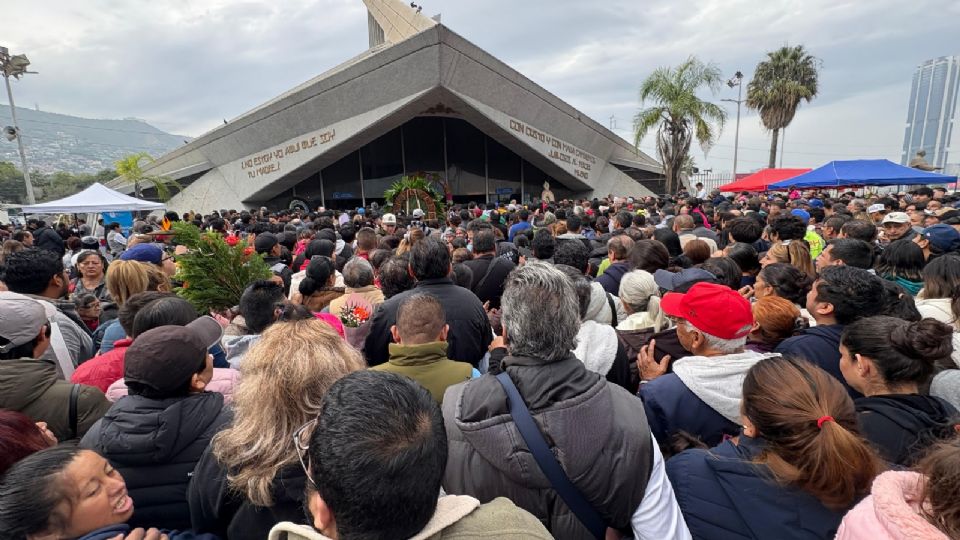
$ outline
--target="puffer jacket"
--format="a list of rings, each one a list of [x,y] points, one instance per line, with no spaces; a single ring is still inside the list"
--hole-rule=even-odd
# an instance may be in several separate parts
[[[948,540],[948,536],[928,521],[921,513],[923,477],[920,473],[907,471],[889,471],[880,475],[874,480],[870,494],[844,516],[835,540]]]
[[[96,451],[109,460],[124,478],[135,507],[134,514],[127,523],[134,527],[146,527],[160,525],[175,529],[190,529],[190,517],[186,493],[193,470],[213,436],[229,422],[230,416],[223,406],[223,396],[212,391],[182,397],[156,400],[138,396],[128,396],[115,403],[106,414],[81,440],[81,446]]]
[[[85,384],[98,388],[105,393],[112,384],[123,377],[124,367],[124,359],[127,348],[133,343],[132,339],[126,338],[115,342],[112,349],[108,352],[94,357],[80,365],[71,377],[72,383]]]
[[[709,450],[697,449],[684,451],[666,462],[667,472],[691,535],[696,540],[811,540],[832,538],[846,509],[835,511],[826,507],[812,495],[793,487],[780,485],[772,479],[768,467],[754,462],[763,450],[764,440],[741,436],[738,445],[729,440]]]
[[[631,517],[642,501],[653,465],[653,444],[640,401],[623,389],[606,381],[601,375],[591,372],[572,354],[561,360],[547,363],[540,359],[507,356],[501,364],[510,376],[567,475],[611,527],[625,531],[631,531]],[[449,451],[443,486],[448,493],[470,495],[486,503],[498,497],[506,497],[538,518],[555,537],[567,539],[586,539],[592,536],[556,493],[531,454],[510,415],[505,392],[494,376],[489,374],[448,389],[444,397],[443,410],[449,446]]]
[[[0,360],[0,408],[18,411],[30,417],[35,421],[44,421],[60,442],[81,437],[107,412],[111,405],[100,390],[91,386],[71,384],[58,378],[56,366],[52,360],[23,358],[14,360]],[[72,389],[77,386],[77,418],[76,433],[70,424],[69,411]]]
[[[208,447],[197,465],[188,489],[188,497],[193,531],[211,533],[232,540],[262,540],[267,537],[272,526],[281,521],[303,521],[306,476],[299,462],[282,467],[271,482],[271,496],[273,503],[270,507],[258,506],[242,493],[230,486],[227,477],[228,472]]]

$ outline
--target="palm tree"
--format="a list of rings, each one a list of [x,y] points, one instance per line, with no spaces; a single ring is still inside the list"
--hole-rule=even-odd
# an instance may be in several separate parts
[[[134,187],[135,197],[141,198],[141,183],[146,182],[156,189],[158,199],[165,201],[169,200],[172,195],[170,190],[170,186],[174,187],[178,190],[182,190],[182,186],[174,180],[163,176],[145,175],[141,167],[141,162],[153,163],[154,158],[145,152],[129,155],[115,162],[116,171],[118,175],[133,183]]]
[[[775,51],[767,53],[767,58],[758,64],[752,80],[748,83],[746,103],[747,107],[758,111],[763,125],[772,132],[772,136],[769,159],[769,167],[774,168],[780,130],[785,128],[791,123],[801,101],[809,102],[818,94],[818,74],[821,61],[808,53],[802,45],[793,47],[785,46]]]
[[[663,67],[657,69],[643,81],[640,91],[641,104],[653,101],[653,105],[639,111],[634,118],[635,146],[639,148],[640,142],[652,129],[656,128],[657,150],[663,166],[666,179],[665,191],[670,194],[676,188],[694,137],[706,154],[723,128],[726,117],[726,111],[715,104],[700,99],[696,93],[705,85],[714,95],[719,91],[722,81],[719,69],[714,64],[705,64],[692,56],[675,68]]]

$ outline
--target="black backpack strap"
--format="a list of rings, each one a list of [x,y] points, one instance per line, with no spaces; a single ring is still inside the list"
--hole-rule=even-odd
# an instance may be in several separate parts
[[[512,380],[505,371],[496,376],[507,395],[510,413],[519,431],[541,470],[567,506],[595,538],[601,539],[605,537],[607,526],[605,521],[593,506],[569,478],[549,448],[542,434],[537,426]]]
[[[499,256],[494,255],[491,260],[485,273],[477,283],[475,288],[475,292],[480,290],[487,279],[491,274],[497,262],[499,262]]]
[[[72,440],[78,437],[78,401],[80,388],[80,384],[74,384],[71,388],[69,398],[68,412],[69,420],[69,426]]]
[[[618,325],[618,316],[617,311],[613,297],[609,292],[605,292],[608,304],[610,308],[611,312],[612,322],[611,327],[612,325],[615,329]]]

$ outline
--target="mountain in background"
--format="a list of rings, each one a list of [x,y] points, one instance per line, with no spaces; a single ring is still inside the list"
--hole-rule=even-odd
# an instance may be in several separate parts
[[[129,118],[118,120],[84,118],[17,107],[17,117],[25,145],[28,164],[31,171],[38,170],[45,173],[61,171],[73,173],[95,173],[104,169],[113,169],[115,161],[127,155],[142,152],[158,157],[184,144],[191,138],[167,133],[139,119]],[[16,143],[0,137],[0,161],[10,161],[20,168],[20,160]],[[9,105],[0,105],[0,128],[12,124]]]

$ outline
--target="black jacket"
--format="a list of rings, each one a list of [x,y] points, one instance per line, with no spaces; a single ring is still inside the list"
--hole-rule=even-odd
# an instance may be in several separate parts
[[[728,440],[709,450],[697,449],[684,451],[666,462],[666,469],[684,518],[694,540],[767,540],[805,540],[833,538],[847,509],[831,510],[810,494],[795,488],[776,483],[765,466],[754,462],[763,450],[764,441],[740,435],[739,446]]]
[[[156,526],[160,524],[170,529],[190,529],[190,516],[186,493],[193,470],[210,441],[230,420],[230,414],[223,408],[223,395],[212,392],[205,392],[184,397],[155,400],[139,396],[126,396],[117,401],[100,421],[95,424],[81,441],[81,446],[96,451],[108,459],[123,477],[135,506],[134,515],[127,523],[134,527]]]
[[[951,437],[954,433],[954,426],[958,421],[956,409],[943,399],[932,396],[913,394],[896,394],[865,397],[856,400],[855,403],[864,437],[870,441],[884,459],[891,463],[904,466],[911,466],[933,442]]]
[[[284,294],[289,297],[290,293],[291,283],[293,273],[290,267],[283,262],[281,258],[277,257],[265,257],[262,258],[266,264],[270,267],[272,272],[276,275],[279,275],[283,281]]]
[[[606,291],[615,296],[619,295],[620,282],[623,276],[631,270],[632,268],[629,262],[615,262],[606,268],[603,274],[597,277],[596,281],[601,284]]]
[[[446,321],[450,328],[447,339],[449,344],[448,357],[452,360],[467,362],[476,368],[485,354],[493,336],[487,315],[480,301],[474,293],[456,285],[448,278],[421,280],[413,289],[396,295],[379,306],[371,321],[371,330],[365,342],[364,353],[370,367],[387,362],[389,355],[388,347],[392,340],[390,327],[396,323],[396,317],[400,304],[407,298],[416,294],[430,294],[438,299],[445,311]]]
[[[192,529],[201,533],[212,533],[231,540],[261,540],[266,539],[272,526],[281,521],[303,522],[305,516],[303,502],[306,477],[299,463],[283,467],[274,479],[271,490],[273,505],[269,507],[256,506],[243,495],[230,488],[227,479],[227,472],[208,448],[197,465],[187,493]]]
[[[844,329],[844,325],[821,325],[803,330],[800,334],[786,339],[776,347],[775,352],[785,356],[802,358],[814,363],[826,371],[840,381],[854,400],[863,396],[860,393],[848,385],[840,370],[839,365],[841,355],[839,351],[840,338]]]
[[[65,253],[64,241],[58,233],[49,227],[43,227],[32,231],[34,242],[34,247],[54,252],[63,257]]]
[[[473,280],[470,287],[482,303],[490,302],[490,308],[500,308],[500,299],[503,293],[505,281],[508,275],[516,266],[509,260],[499,257],[495,257],[491,254],[482,256],[465,262],[472,272]]]

